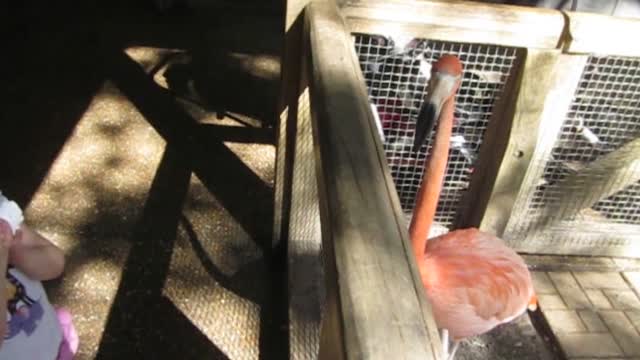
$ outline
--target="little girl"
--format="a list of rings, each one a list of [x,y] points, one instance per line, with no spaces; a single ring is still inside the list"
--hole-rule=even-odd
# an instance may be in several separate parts
[[[0,321],[0,360],[8,359],[15,360],[63,360],[72,359],[78,344],[78,339],[72,325],[69,313],[64,310],[57,310],[50,304],[40,281],[53,279],[61,275],[64,267],[64,256],[61,250],[48,240],[24,224],[22,212],[16,203],[7,199],[0,191],[0,273],[6,276],[0,276],[0,314],[6,313],[6,322]]]

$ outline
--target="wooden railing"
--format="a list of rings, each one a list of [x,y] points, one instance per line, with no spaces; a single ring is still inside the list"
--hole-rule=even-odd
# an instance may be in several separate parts
[[[320,343],[320,359],[436,359],[435,352],[439,343],[437,332],[410,250],[407,233],[399,203],[377,132],[363,80],[350,36],[337,8],[330,2],[311,2],[306,11],[306,26],[309,44],[309,83],[314,135],[324,251],[327,294],[327,301]]]

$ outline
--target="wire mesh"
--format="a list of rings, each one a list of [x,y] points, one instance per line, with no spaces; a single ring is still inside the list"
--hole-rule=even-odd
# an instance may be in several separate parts
[[[295,155],[292,184],[292,193],[288,248],[289,288],[290,359],[316,359],[319,347],[321,315],[325,297],[319,202],[314,162],[313,140],[311,120],[309,92],[307,88],[299,97],[296,137],[288,141],[295,141]]]
[[[608,220],[620,223],[633,224],[640,225],[640,182],[638,182],[626,189],[596,203],[593,207],[593,209],[605,215]]]
[[[588,61],[565,121],[530,202],[528,215],[535,217],[543,216],[544,210],[561,198],[560,190],[554,185],[570,174],[581,177],[580,170],[602,156],[618,149],[632,140],[640,137],[640,59],[606,56],[593,56]],[[597,214],[591,213],[592,218],[605,223],[612,221],[627,224],[640,225],[640,183],[636,183],[626,189],[596,203],[592,208]],[[603,178],[609,177],[609,173],[601,173],[596,175]],[[590,173],[584,176],[594,176]],[[576,181],[578,187],[581,181]]]
[[[402,39],[377,35],[353,33],[355,47],[367,86],[370,100],[373,104],[382,130],[384,149],[403,209],[408,217],[413,211],[416,194],[422,179],[425,160],[433,141],[433,134],[428,142],[416,153],[412,149],[416,118],[424,98],[430,74],[430,64],[445,54],[456,54],[464,65],[464,74],[456,100],[455,119],[447,172],[436,214],[435,234],[446,232],[460,208],[460,201],[467,188],[493,107],[500,95],[517,55],[517,49],[510,47],[447,42],[422,39]]]

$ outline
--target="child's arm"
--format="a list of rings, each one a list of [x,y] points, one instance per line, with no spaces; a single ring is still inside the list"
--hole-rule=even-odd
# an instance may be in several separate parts
[[[58,247],[22,222],[14,237],[14,240],[10,247],[8,261],[19,270],[32,279],[40,281],[54,279],[62,274],[64,267],[65,261],[63,252]]]
[[[62,273],[64,266],[64,256],[61,250],[48,240],[35,231],[29,228],[23,221],[23,214],[18,204],[8,199],[0,192],[0,220],[11,230],[9,247],[8,262],[33,280],[49,280],[58,277]]]

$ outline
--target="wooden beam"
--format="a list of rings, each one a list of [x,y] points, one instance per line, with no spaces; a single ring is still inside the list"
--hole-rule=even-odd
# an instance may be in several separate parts
[[[512,188],[509,192],[495,186],[501,176],[505,178],[515,171],[508,171],[509,164],[502,166],[502,162],[513,162],[507,151],[510,136],[518,111],[516,107],[519,89],[523,79],[527,62],[527,51],[519,51],[511,71],[500,96],[493,109],[478,156],[478,162],[470,179],[469,188],[462,198],[460,209],[457,215],[455,226],[457,228],[479,227],[484,218],[485,229],[495,234],[500,234],[502,227],[502,222],[507,220],[511,206],[506,206],[503,211],[498,211],[503,207],[497,206],[500,194],[508,193],[501,198],[515,196],[513,188],[517,187],[516,181],[511,181]],[[529,158],[528,154],[523,153],[522,160],[528,162]],[[505,173],[509,172],[509,175],[501,175],[500,172]],[[492,226],[486,224],[492,222]]]
[[[400,0],[369,0],[367,1],[350,1],[341,9],[348,22],[351,31],[394,36],[407,36],[447,41],[490,44],[509,46],[552,49],[559,47],[565,26],[565,20],[561,12],[547,9],[463,1],[422,1]]]
[[[631,18],[615,17],[597,14],[573,12],[565,12],[568,20],[568,28],[567,37],[564,43],[564,50],[569,53],[593,53],[607,55],[632,56],[640,56],[640,42],[636,41],[635,37],[640,33],[640,20]]]
[[[549,224],[543,224],[536,228],[531,228],[515,243],[519,251],[534,254],[582,255],[587,256],[614,256],[631,258],[640,256],[640,226],[610,222],[593,221],[589,218],[583,219],[579,218],[571,221],[556,222]],[[510,244],[515,244],[509,239],[505,239]]]
[[[306,11],[310,31],[311,67],[310,85],[320,204],[327,283],[327,307],[324,315],[320,353],[320,359],[439,359],[440,340],[415,264],[398,199],[377,133],[364,82],[349,33],[335,5],[327,2],[311,2]]]
[[[568,175],[553,186],[553,192],[559,194],[559,198],[547,206],[544,217],[550,221],[558,221],[575,217],[582,210],[591,207],[599,201],[612,195],[635,183],[640,182],[640,138],[636,138],[618,149],[601,157],[586,165],[578,171]]]
[[[512,247],[518,251],[530,252],[534,249],[546,249],[546,253],[561,253],[570,247],[563,243],[545,243],[545,238],[529,237],[525,229],[531,220],[530,206],[535,194],[535,190],[542,176],[546,164],[566,118],[566,114],[570,108],[579,82],[588,59],[588,55],[571,55],[563,54],[559,57],[553,72],[553,83],[546,97],[545,111],[541,114],[538,120],[538,131],[531,136],[536,139],[535,147],[519,191],[513,204],[508,211],[502,211],[493,222],[497,224],[502,236]],[[506,227],[502,225],[507,221]]]

